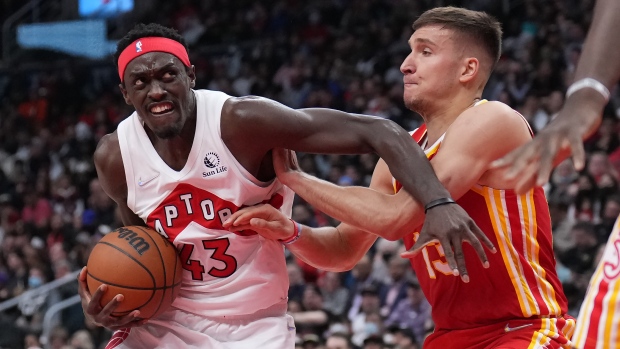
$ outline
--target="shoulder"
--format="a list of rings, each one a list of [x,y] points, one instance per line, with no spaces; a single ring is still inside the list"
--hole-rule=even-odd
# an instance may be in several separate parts
[[[499,101],[490,101],[468,109],[461,114],[454,123],[454,125],[464,126],[467,125],[471,125],[471,127],[491,127],[495,130],[501,131],[499,127],[509,127],[513,131],[516,129],[528,130],[527,125],[523,117],[517,112],[509,106]]]
[[[260,115],[262,110],[267,107],[277,104],[276,102],[263,97],[253,96],[246,96],[242,97],[231,97],[226,100],[223,106],[222,113],[222,117],[238,120],[245,120],[252,119]]]
[[[118,133],[116,131],[109,134],[104,135],[100,140],[97,145],[94,155],[94,159],[95,163],[103,163],[108,161],[115,157],[114,154],[117,153],[120,155],[120,145],[118,137]]]
[[[102,137],[98,144],[93,157],[99,179],[103,188],[112,199],[121,199],[127,195],[127,189],[124,169],[119,141],[117,131]]]
[[[446,134],[443,147],[449,144],[452,149],[459,149],[463,152],[472,152],[479,155],[483,154],[493,157],[518,147],[531,139],[529,128],[524,118],[506,104],[499,102],[489,102],[470,108],[462,113],[449,128]]]

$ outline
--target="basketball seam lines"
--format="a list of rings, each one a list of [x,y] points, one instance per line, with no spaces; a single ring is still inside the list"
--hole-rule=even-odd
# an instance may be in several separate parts
[[[100,241],[99,243],[109,246],[117,250],[128,257],[139,265],[148,273],[152,280],[154,287],[158,286],[157,285],[154,277],[150,270],[138,260],[117,246],[105,241]],[[152,290],[151,294],[148,300],[139,307],[137,309],[141,308],[147,304],[153,299],[155,292],[152,288],[146,288],[146,290]],[[113,286],[119,287],[122,285],[115,285],[109,284]],[[125,285],[121,287],[127,288]],[[97,279],[99,281],[105,282],[104,281]],[[141,289],[139,288],[133,288],[136,289]],[[96,278],[91,275],[91,277]]]
[[[142,287],[136,287],[117,284],[108,282],[94,276],[89,272],[87,272],[88,275],[94,279],[101,282],[111,286],[120,287],[133,290],[152,290],[156,291],[159,290],[163,290],[176,287],[182,283],[181,281],[175,284],[169,286],[157,287],[150,288]]]
[[[157,249],[160,256],[160,261],[162,265],[163,275],[163,280],[164,288],[167,284],[166,269],[166,265],[165,265],[163,256],[159,247],[154,239],[150,234],[149,232],[138,226],[135,226],[142,231],[150,238]],[[157,314],[160,309],[164,299],[165,295],[167,289],[165,287],[163,290],[163,294],[161,295],[159,303],[154,313],[155,314]],[[173,281],[174,284],[174,278],[172,281]],[[157,283],[155,283],[156,287]]]

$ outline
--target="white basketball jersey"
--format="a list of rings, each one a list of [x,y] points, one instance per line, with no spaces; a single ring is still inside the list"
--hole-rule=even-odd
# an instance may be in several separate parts
[[[186,165],[181,171],[175,171],[162,160],[152,145],[136,112],[119,124],[117,129],[128,189],[128,207],[153,228],[170,240],[178,249],[183,265],[183,281],[180,294],[172,306],[192,313],[209,317],[238,316],[247,315],[281,304],[284,313],[289,283],[282,243],[265,239],[253,232],[232,233],[221,226],[227,217],[242,207],[268,202],[290,217],[294,193],[276,179],[269,183],[259,182],[234,157],[221,139],[220,119],[223,104],[230,96],[220,92],[196,89],[197,116],[196,133]]]

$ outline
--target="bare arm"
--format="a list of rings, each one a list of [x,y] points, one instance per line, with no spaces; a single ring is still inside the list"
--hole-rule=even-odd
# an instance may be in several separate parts
[[[279,178],[299,195],[311,204],[331,216],[348,224],[343,231],[324,230],[324,235],[334,240],[322,245],[306,245],[307,240],[319,236],[319,230],[305,228],[299,241],[291,245],[291,250],[303,256],[310,249],[320,249],[309,263],[314,264],[330,256],[348,255],[345,251],[340,251],[335,247],[339,242],[343,249],[349,244],[338,240],[354,237],[361,231],[368,231],[391,240],[398,239],[420,227],[424,220],[423,207],[404,190],[393,196],[391,176],[385,163],[380,161],[374,172],[372,188],[352,187],[341,187],[297,171],[279,173]],[[497,157],[522,144],[530,138],[523,119],[506,106],[498,103],[487,103],[465,113],[455,122],[446,136],[440,152],[431,162],[442,182],[455,198],[459,198],[481,179],[487,171],[489,163]],[[293,234],[289,223],[283,222],[279,230],[281,234],[274,238],[283,239]],[[426,242],[421,235],[419,249]],[[351,225],[357,229],[354,234]],[[455,209],[459,206],[447,205]],[[449,221],[449,215],[443,219]],[[318,241],[325,241],[323,237]]]
[[[314,228],[302,225],[301,237],[287,247],[294,255],[317,268],[324,270],[339,272],[351,270],[368,251],[376,240],[377,236],[342,222],[338,227],[328,227]],[[252,229],[267,238],[275,240],[284,240],[294,234],[293,223],[279,211],[269,205],[260,205],[245,208],[234,213],[223,226],[232,230]],[[388,181],[375,169],[371,182],[370,188],[389,195],[394,192]],[[274,160],[277,164],[282,165],[284,150],[276,150]]]
[[[294,110],[276,102],[260,97],[229,98],[223,109],[222,134],[223,139],[240,138],[244,140],[237,145],[246,149],[251,146],[256,153],[263,154],[274,148],[283,148],[312,153],[353,154],[376,152],[389,166],[393,174],[413,196],[424,203],[450,195],[437,179],[423,152],[412,140],[408,133],[392,121],[372,116],[356,115],[335,110],[315,108],[311,109]]]
[[[431,162],[439,178],[454,198],[459,198],[478,182],[494,180],[493,174],[488,172],[488,166],[495,159],[529,140],[529,133],[522,118],[505,105],[491,102],[466,111],[453,124],[446,135],[440,151]],[[327,214],[362,230],[368,231],[391,240],[398,239],[420,227],[424,220],[423,206],[403,190],[395,195],[388,195],[384,192],[358,187],[340,187],[297,171],[290,171],[278,177],[304,199]],[[373,177],[380,176],[385,186],[390,184],[391,176],[386,166],[380,162]],[[419,249],[431,240],[430,235],[421,233],[414,249]],[[478,247],[478,252],[484,263],[486,258]],[[458,261],[462,252],[454,250]],[[445,242],[440,240],[448,254]],[[489,240],[482,240],[492,247]],[[496,187],[501,187],[501,183],[494,183]],[[444,220],[449,220],[450,216],[445,216]]]
[[[118,205],[122,220],[124,225],[145,225],[144,221],[140,218],[127,207],[127,187],[118,138],[116,132],[105,136],[100,141],[94,155],[94,160],[100,183],[103,189]],[[103,284],[91,294],[86,281],[87,269],[85,266],[78,276],[79,286],[79,292],[85,316],[88,321],[112,330],[142,325],[145,321],[140,318],[140,311],[136,310],[122,317],[115,317],[111,315],[124,299],[122,294],[116,295],[108,304],[102,305],[101,298],[107,290],[107,285]]]
[[[313,153],[343,153],[348,154],[376,152],[382,157],[394,176],[413,197],[425,204],[437,199],[449,197],[449,193],[439,182],[423,152],[413,141],[408,133],[391,121],[371,116],[355,115],[328,109],[314,109],[294,110],[267,99],[255,97],[229,99],[224,106],[222,114],[222,137],[234,154],[242,154],[250,151],[254,153],[254,158],[262,159],[267,152],[274,148],[284,148]],[[479,243],[474,232],[480,231],[465,211],[452,205],[443,205],[430,210],[424,222],[423,232],[430,231],[447,247],[452,247],[453,242],[466,240],[474,244]],[[456,273],[456,262],[447,256]],[[462,264],[462,272],[467,272]],[[460,250],[460,245],[453,248]],[[444,218],[450,216],[449,221]]]
[[[105,193],[117,203],[123,224],[127,226],[130,225],[137,225],[146,226],[145,222],[127,207],[127,198],[128,194],[124,168],[118,140],[118,134],[114,132],[103,137],[100,141],[94,154],[94,161],[100,183]]]
[[[553,166],[559,163],[572,153],[575,168],[581,170],[585,164],[585,153],[581,142],[597,130],[602,118],[602,110],[607,102],[599,92],[589,88],[585,88],[577,91],[568,98],[558,116],[537,135],[534,140],[507,155],[493,164],[493,168],[510,167],[510,171],[505,174],[508,180],[519,178],[515,185],[517,192],[525,192],[535,185],[541,185],[548,181]],[[586,78],[592,78],[600,82],[609,89],[617,83],[620,78],[620,50],[615,33],[620,32],[620,0],[598,0],[595,8],[592,24],[585,41],[574,79],[576,81]]]

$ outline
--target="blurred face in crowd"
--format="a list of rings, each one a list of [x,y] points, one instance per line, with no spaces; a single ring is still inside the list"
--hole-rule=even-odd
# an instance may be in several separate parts
[[[302,302],[305,309],[308,310],[318,310],[322,309],[323,305],[323,300],[321,294],[317,292],[317,290],[313,287],[307,287],[304,291]]]
[[[395,255],[390,259],[389,264],[389,270],[390,276],[393,281],[400,281],[405,275],[409,264],[409,260],[401,258],[399,255]]]
[[[451,29],[445,29],[438,25],[430,25],[417,29],[408,41],[412,52],[405,59],[401,66],[401,71],[404,75],[404,100],[406,107],[421,114],[434,107],[433,105],[452,96],[459,82],[459,69],[462,55],[453,39],[454,33]]]
[[[331,336],[327,339],[326,344],[326,349],[350,349],[348,341],[345,338],[336,336]]]
[[[588,164],[588,171],[592,176],[597,177],[602,176],[607,170],[607,155],[603,153],[596,153],[592,155]]]
[[[365,280],[369,276],[372,269],[372,264],[368,256],[366,254],[355,266],[353,270],[353,273],[355,277],[359,280]]]
[[[133,59],[127,66],[124,74],[124,82],[119,86],[127,104],[133,105],[141,119],[156,136],[163,139],[171,138],[180,134],[187,120],[192,117],[195,112],[195,105],[194,96],[191,90],[195,85],[195,78],[194,67],[187,69],[181,61],[172,54],[161,52],[150,52]]]
[[[412,286],[410,285],[407,289],[407,295],[409,299],[413,305],[417,305],[421,303],[425,298],[423,293],[420,287],[418,286]]]
[[[304,282],[302,271],[298,265],[289,263],[287,266],[287,270],[289,278],[289,282],[292,286],[293,285],[303,284]]]

